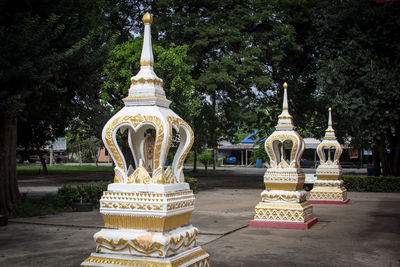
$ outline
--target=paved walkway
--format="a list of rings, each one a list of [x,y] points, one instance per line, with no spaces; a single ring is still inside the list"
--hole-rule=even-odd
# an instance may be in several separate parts
[[[388,193],[350,193],[351,202],[347,205],[314,205],[314,215],[319,218],[319,222],[309,230],[269,229],[251,228],[247,227],[247,222],[252,219],[254,207],[260,199],[260,189],[228,189],[201,190],[196,196],[196,209],[191,218],[192,224],[200,229],[199,243],[211,256],[211,266],[400,266],[400,194]],[[11,220],[8,226],[0,228],[0,266],[77,266],[96,248],[92,236],[102,227],[102,221],[98,211],[84,213],[62,213],[62,214]]]
[[[48,175],[37,175],[33,176],[27,175],[19,175],[18,179],[20,192],[25,193],[29,196],[41,196],[47,194],[54,194],[61,187],[65,184],[72,185],[84,184],[110,180],[114,176],[112,172],[92,172],[66,171],[64,172],[55,172]],[[184,174],[198,178],[198,187],[201,191],[218,188],[241,188],[239,189],[261,188],[264,179],[262,178],[267,168],[224,167],[218,167],[216,173],[211,171],[204,172],[204,168],[198,168],[200,171],[195,173],[191,172],[192,168],[187,167]],[[349,169],[343,169],[344,175],[349,174],[366,175],[366,169]],[[303,169],[305,173],[315,173],[315,169]]]

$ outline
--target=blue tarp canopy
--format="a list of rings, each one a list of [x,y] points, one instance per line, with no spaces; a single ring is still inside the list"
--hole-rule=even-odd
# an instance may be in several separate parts
[[[257,129],[255,130],[241,141],[241,143],[254,143],[261,142],[266,140],[266,138],[258,139],[254,139],[257,137],[255,136],[258,131]]]

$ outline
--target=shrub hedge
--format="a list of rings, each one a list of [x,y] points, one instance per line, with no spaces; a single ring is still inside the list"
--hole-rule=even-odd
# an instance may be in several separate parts
[[[62,207],[69,207],[74,202],[79,202],[82,200],[83,203],[87,203],[89,202],[93,203],[95,208],[99,208],[99,201],[102,195],[103,191],[107,191],[107,187],[110,182],[103,182],[93,185],[88,185],[68,186],[64,186],[59,189],[56,195],[57,206]]]
[[[348,191],[359,192],[400,192],[400,177],[386,176],[381,176],[377,177],[373,176],[343,176],[344,186]]]
[[[198,180],[196,178],[185,176],[185,182],[189,184],[190,188],[193,192],[194,193],[198,192],[197,191],[197,182]]]
[[[82,185],[72,186],[68,185],[61,187],[55,195],[49,195],[39,198],[29,198],[25,195],[22,195],[17,205],[17,217],[24,217],[39,216],[49,214],[53,214],[61,212],[70,211],[72,203],[77,202],[87,203],[89,202],[93,203],[95,208],[99,208],[99,201],[104,191],[106,191],[107,187],[110,182],[101,182],[101,183],[90,185]],[[197,192],[197,180],[198,179],[186,176],[185,180],[189,185],[191,190],[195,193]]]

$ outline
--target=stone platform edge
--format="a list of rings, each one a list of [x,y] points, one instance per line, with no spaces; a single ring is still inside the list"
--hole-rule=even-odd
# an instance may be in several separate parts
[[[319,218],[315,217],[311,219],[304,223],[288,222],[273,222],[265,221],[251,220],[248,225],[251,227],[271,228],[292,229],[308,229],[318,222],[318,219]]]
[[[314,204],[329,204],[344,205],[348,204],[350,201],[350,199],[347,199],[343,201],[337,201],[321,200],[307,200],[309,203]]]

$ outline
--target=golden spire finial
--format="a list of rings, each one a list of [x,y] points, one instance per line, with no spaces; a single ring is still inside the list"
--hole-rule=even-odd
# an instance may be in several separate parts
[[[284,82],[283,86],[286,90],[288,86],[289,85],[285,82]]]
[[[330,113],[332,110],[330,106],[329,111]]]
[[[143,17],[142,19],[145,25],[146,24],[152,24],[153,20],[153,18],[149,12],[146,12]]]

